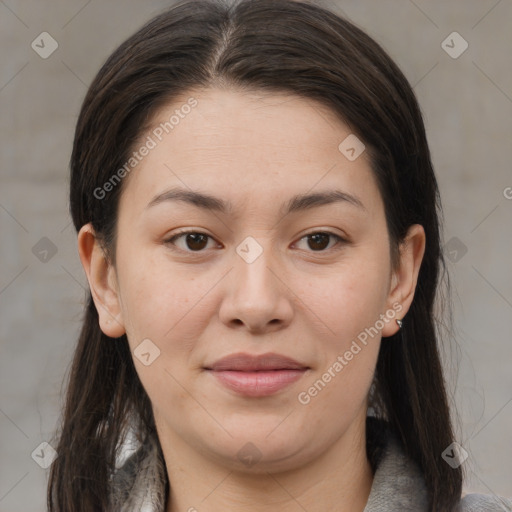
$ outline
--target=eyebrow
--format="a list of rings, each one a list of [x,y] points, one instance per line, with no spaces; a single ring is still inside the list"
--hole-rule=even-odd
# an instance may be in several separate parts
[[[281,214],[285,215],[333,203],[344,202],[363,210],[367,211],[361,200],[356,196],[340,190],[332,190],[306,194],[299,194],[294,196],[286,203],[281,207]],[[173,188],[155,196],[147,205],[146,209],[168,201],[181,201],[203,209],[213,210],[225,214],[229,214],[233,211],[233,207],[232,203],[208,194],[198,192],[179,188]]]

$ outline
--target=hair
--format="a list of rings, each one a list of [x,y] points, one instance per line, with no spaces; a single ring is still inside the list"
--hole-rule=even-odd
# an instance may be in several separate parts
[[[111,263],[115,264],[116,226],[118,206],[124,183],[114,186],[105,199],[99,200],[93,191],[104,185],[129,158],[133,148],[158,110],[189,91],[215,87],[291,94],[321,103],[340,118],[365,144],[383,201],[389,235],[392,267],[397,267],[400,245],[412,223],[424,226],[426,245],[413,300],[401,330],[381,344],[370,401],[377,417],[383,418],[402,443],[406,454],[417,463],[426,482],[431,511],[451,510],[461,498],[462,470],[449,467],[441,458],[442,451],[455,440],[441,362],[434,304],[440,281],[440,270],[446,271],[441,246],[441,204],[420,109],[410,83],[380,45],[352,23],[325,8],[308,1],[280,0],[242,0],[231,3],[202,0],[182,0],[150,21],[112,52],[89,87],[78,117],[70,164],[70,211],[76,230],[90,222]],[[50,470],[47,499],[50,512],[67,512],[108,509],[111,476],[123,433],[133,417],[140,440],[157,435],[150,400],[136,373],[126,335],[113,340],[100,330],[98,314],[89,290],[81,331],[69,374],[64,408],[58,429],[57,457]]]

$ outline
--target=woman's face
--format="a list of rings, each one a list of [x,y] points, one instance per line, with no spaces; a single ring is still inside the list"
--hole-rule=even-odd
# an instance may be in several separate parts
[[[92,247],[86,227],[80,234],[81,254],[100,316],[101,329],[114,338],[126,332],[138,375],[150,398],[162,443],[176,451],[179,447],[230,467],[255,471],[287,469],[308,463],[344,439],[360,437],[367,411],[367,397],[374,373],[381,339],[398,331],[395,318],[403,318],[410,304],[423,251],[419,225],[409,249],[403,252],[401,270],[392,271],[383,202],[371,171],[367,152],[346,126],[319,104],[292,96],[211,89],[197,91],[159,111],[150,128],[140,139],[137,163],[124,180],[118,215],[115,268],[105,263],[97,244],[88,261],[86,247]],[[295,360],[295,366],[278,359],[251,361],[244,367],[240,358],[217,365],[218,360],[234,354],[254,356],[274,354]],[[194,194],[208,195],[208,202],[198,199]]]

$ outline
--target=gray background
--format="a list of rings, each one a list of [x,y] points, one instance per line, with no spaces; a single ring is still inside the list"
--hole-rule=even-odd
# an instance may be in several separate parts
[[[50,438],[59,417],[63,379],[68,370],[80,324],[86,281],[76,250],[76,238],[67,210],[68,163],[77,115],[87,87],[108,54],[144,22],[170,3],[162,1],[0,0],[0,82],[0,184],[0,344],[0,512],[32,512],[44,510],[48,471],[39,467],[30,456],[40,444]],[[455,335],[445,353],[451,395],[459,410],[458,440],[470,456],[464,463],[467,490],[511,496],[512,354],[512,229],[512,189],[511,157],[512,91],[512,2],[508,0],[435,1],[419,0],[323,1],[343,13],[382,44],[399,65],[415,89],[423,111],[445,211],[445,239],[454,292]],[[45,30],[58,42],[58,48],[47,60],[40,57],[30,45]],[[467,50],[456,59],[449,56],[440,44],[455,30],[470,44]],[[457,51],[460,43],[447,41]]]

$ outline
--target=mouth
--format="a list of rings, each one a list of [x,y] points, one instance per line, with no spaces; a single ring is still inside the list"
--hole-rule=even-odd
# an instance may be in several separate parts
[[[217,381],[225,387],[241,395],[249,397],[260,397],[272,395],[292,384],[301,378],[311,368],[288,357],[273,353],[254,356],[248,354],[238,353],[223,358],[203,368],[214,377]]]

